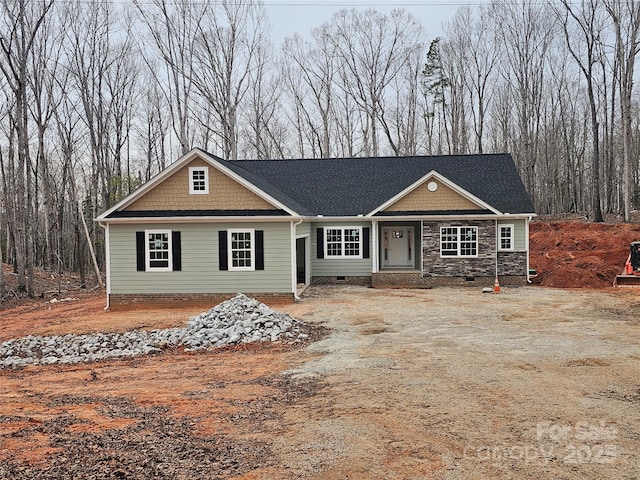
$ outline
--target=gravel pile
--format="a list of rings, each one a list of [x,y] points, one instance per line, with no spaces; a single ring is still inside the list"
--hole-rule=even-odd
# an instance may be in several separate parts
[[[303,324],[287,314],[274,311],[264,304],[239,293],[237,296],[189,320],[185,328],[175,328],[147,331],[132,331],[121,333],[101,333],[84,335],[40,336],[29,336],[0,343],[0,368],[20,367],[28,365],[67,364],[96,361],[114,358],[158,353],[167,348],[185,347],[185,351],[191,351],[250,342],[271,341],[283,340],[292,343],[306,339],[308,335]]]

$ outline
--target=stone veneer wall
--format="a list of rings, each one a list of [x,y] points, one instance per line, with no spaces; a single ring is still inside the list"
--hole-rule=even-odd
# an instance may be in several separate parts
[[[481,221],[447,222],[424,221],[422,225],[423,245],[423,276],[428,277],[495,277],[495,257],[496,233],[495,222],[491,220]],[[461,226],[478,226],[478,257],[471,258],[445,257],[440,257],[440,227]]]
[[[527,252],[498,252],[498,276],[522,276],[527,274]]]

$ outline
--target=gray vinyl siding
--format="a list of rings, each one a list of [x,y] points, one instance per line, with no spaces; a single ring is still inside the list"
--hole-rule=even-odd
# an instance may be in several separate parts
[[[372,256],[373,252],[369,252],[369,258],[353,259],[345,258],[335,259],[317,259],[317,228],[342,226],[367,227],[371,229],[371,222],[358,222],[348,221],[346,222],[321,222],[311,224],[311,275],[318,277],[349,276],[371,276],[372,268]],[[372,244],[370,237],[370,251]]]
[[[122,225],[110,225],[110,268],[111,292],[115,294],[152,293],[292,293],[291,236],[291,227],[289,222],[278,223],[188,224]],[[136,232],[146,229],[168,229],[181,232],[182,270],[170,272],[136,272]],[[264,231],[264,270],[256,271],[220,271],[218,256],[218,230],[236,229],[241,228],[260,230]]]
[[[527,250],[526,245],[526,219],[514,219],[512,220],[499,220],[497,225],[505,225],[512,224],[514,227],[514,251],[518,251],[523,252]]]
[[[296,236],[298,237],[309,236],[313,234],[311,226],[313,224],[309,223],[306,222],[296,226]]]

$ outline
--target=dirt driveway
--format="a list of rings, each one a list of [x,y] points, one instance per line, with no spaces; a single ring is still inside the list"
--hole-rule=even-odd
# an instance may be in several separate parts
[[[302,348],[271,347],[192,354],[173,352],[143,359],[66,367],[36,367],[0,373],[0,478],[132,478],[355,479],[537,479],[637,479],[640,468],[640,292],[633,290],[583,291],[532,287],[504,290],[501,295],[483,294],[475,289],[381,290],[353,287],[310,288],[300,303],[280,308],[305,321],[330,327],[329,335]]]

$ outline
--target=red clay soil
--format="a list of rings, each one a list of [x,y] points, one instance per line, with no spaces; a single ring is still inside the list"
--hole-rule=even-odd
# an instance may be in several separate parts
[[[629,254],[629,244],[633,241],[640,241],[640,223],[623,224],[597,223],[578,221],[545,222],[535,221],[530,224],[530,265],[539,275],[532,281],[536,284],[552,287],[571,288],[586,288],[597,289],[611,287],[616,276],[621,273]]]

